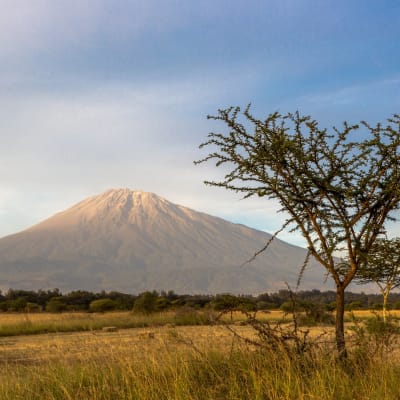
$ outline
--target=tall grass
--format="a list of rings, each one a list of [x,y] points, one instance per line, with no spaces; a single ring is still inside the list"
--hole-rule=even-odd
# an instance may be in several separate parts
[[[103,356],[85,363],[78,361],[71,363],[59,362],[34,366],[5,366],[0,387],[0,398],[6,400],[24,399],[28,400],[79,399],[84,400],[133,399],[144,400],[201,399],[218,400],[313,399],[317,400],[330,399],[362,399],[391,400],[399,398],[400,368],[392,363],[375,361],[367,365],[360,366],[353,362],[351,366],[344,367],[336,362],[334,358],[326,355],[307,360],[292,359],[277,353],[249,352],[242,349],[227,353],[220,351],[210,351],[201,355],[187,352],[165,353],[138,360],[129,355]]]
[[[391,400],[400,398],[400,365],[392,353],[369,358],[361,358],[354,351],[346,364],[338,362],[334,354],[323,349],[317,348],[300,355],[295,352],[288,352],[278,347],[274,349],[257,349],[236,342],[224,335],[224,342],[218,341],[221,331],[214,327],[207,327],[209,333],[214,332],[216,336],[208,336],[200,343],[197,336],[206,330],[199,328],[164,328],[157,331],[155,336],[146,336],[141,339],[114,334],[98,336],[80,334],[80,352],[65,352],[72,344],[63,342],[63,336],[58,338],[51,353],[31,360],[27,359],[3,362],[0,380],[0,399],[49,400],[64,399],[97,400],[123,399],[154,400],[279,400],[326,400],[331,399],[350,400]]]

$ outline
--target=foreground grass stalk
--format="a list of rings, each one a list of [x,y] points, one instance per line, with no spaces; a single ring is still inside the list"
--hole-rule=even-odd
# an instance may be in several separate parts
[[[331,356],[323,354],[308,360],[288,357],[279,352],[257,352],[239,348],[229,355],[224,350],[208,352],[202,356],[187,349],[182,349],[175,355],[165,352],[150,357],[144,360],[138,360],[133,353],[117,354],[111,355],[108,348],[104,353],[84,363],[83,360],[47,362],[32,366],[8,365],[4,368],[0,388],[1,399],[7,400],[22,399],[31,400],[80,399],[84,400],[129,399],[145,400],[156,399],[164,400],[215,399],[234,400],[243,399],[255,400],[268,399],[360,399],[364,398],[380,400],[399,398],[400,367],[392,363],[383,363],[379,359],[369,365],[360,367],[355,360],[350,374]]]
[[[379,332],[380,324],[375,327],[375,335],[367,334],[361,327],[351,335],[347,364],[339,363],[332,349],[335,344],[329,341],[318,346],[312,337],[307,350],[300,353],[294,343],[290,349],[287,344],[274,341],[271,345],[258,347],[240,340],[224,326],[153,327],[112,332],[89,332],[2,338],[0,342],[0,359],[2,371],[0,378],[0,400],[51,400],[77,399],[84,400],[276,400],[352,400],[356,399],[389,400],[400,398],[400,344],[394,340],[397,331],[386,333],[383,337]],[[233,327],[242,336],[257,340],[253,327],[238,324]],[[382,349],[375,344],[379,337],[385,338],[383,346],[390,351],[375,351]],[[334,340],[333,333],[329,340]]]

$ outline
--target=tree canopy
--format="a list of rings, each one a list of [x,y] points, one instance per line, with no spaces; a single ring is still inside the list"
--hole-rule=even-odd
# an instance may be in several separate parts
[[[384,230],[386,221],[394,217],[393,212],[398,208],[400,201],[400,163],[399,159],[400,137],[400,115],[395,115],[384,124],[370,125],[366,122],[354,125],[344,122],[342,128],[333,128],[330,133],[309,116],[303,116],[298,112],[283,115],[277,112],[271,113],[263,120],[253,117],[249,106],[242,112],[239,106],[218,110],[218,114],[207,118],[222,122],[228,127],[225,133],[211,132],[201,148],[207,147],[212,150],[206,157],[196,163],[214,160],[216,167],[223,167],[225,174],[220,181],[205,181],[206,184],[244,193],[244,197],[259,196],[277,200],[288,216],[282,226],[300,231],[307,243],[309,251],[326,269],[335,282],[337,290],[337,300],[336,340],[339,352],[345,354],[343,315],[344,311],[344,291],[366,258],[377,238]],[[344,269],[339,266],[335,257],[338,252],[344,252],[348,261],[348,268]]]
[[[386,321],[386,317],[387,303],[390,292],[394,289],[400,287],[400,238],[386,239],[388,238],[379,238],[371,248],[365,263],[357,272],[356,279],[360,284],[375,282],[379,288],[383,297],[383,317],[385,323]]]

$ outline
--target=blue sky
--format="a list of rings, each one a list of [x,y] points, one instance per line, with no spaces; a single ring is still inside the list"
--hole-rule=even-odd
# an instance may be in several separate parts
[[[201,181],[220,174],[212,165],[194,166],[192,162],[203,155],[198,146],[216,125],[205,117],[220,108],[252,102],[254,113],[260,117],[276,110],[283,112],[299,110],[329,127],[345,120],[356,122],[363,119],[375,124],[400,111],[400,1],[346,0],[183,1],[73,0],[0,0],[0,236],[19,231],[82,199],[114,187],[126,187],[154,192],[176,203],[269,231],[277,230],[282,217],[276,214],[276,203],[260,199],[241,201],[239,196],[216,188],[205,187]],[[299,238],[285,234],[283,238],[294,243],[302,243]]]

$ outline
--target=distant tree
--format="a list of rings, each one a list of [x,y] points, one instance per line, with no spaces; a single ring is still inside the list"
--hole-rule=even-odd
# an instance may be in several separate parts
[[[150,314],[157,311],[157,304],[158,296],[157,292],[153,292],[147,291],[142,293],[141,293],[135,301],[133,308],[133,312],[137,313],[146,314]]]
[[[373,282],[377,284],[383,297],[382,313],[384,323],[386,323],[387,317],[387,311],[388,299],[391,291],[396,288],[400,287],[400,238],[389,239],[381,238],[375,242],[370,251],[364,265],[358,270],[356,278],[357,282],[363,284]]]
[[[25,307],[25,311],[30,313],[35,312],[33,313],[42,311],[42,307],[39,304],[35,303],[27,302],[26,306]]]
[[[57,297],[54,297],[49,300],[46,305],[45,308],[46,311],[52,313],[60,313],[67,310],[67,305],[65,301],[65,298],[61,296]]]
[[[300,232],[307,242],[309,254],[319,261],[333,279],[336,286],[336,344],[340,357],[347,357],[344,332],[344,296],[345,290],[357,273],[393,211],[398,208],[400,201],[400,115],[395,115],[384,125],[371,126],[364,121],[359,125],[350,125],[345,122],[341,130],[334,128],[331,134],[308,116],[302,116],[298,113],[282,115],[277,112],[270,114],[263,120],[257,119],[251,114],[249,105],[242,113],[239,107],[219,110],[217,116],[207,117],[227,125],[228,133],[210,133],[207,141],[199,146],[211,148],[211,153],[197,163],[214,160],[217,167],[224,167],[225,176],[221,180],[204,182],[208,184],[243,193],[245,198],[255,195],[278,200],[287,217],[281,229],[289,227]],[[339,251],[344,252],[349,261],[349,267],[345,271],[337,265],[335,254]],[[269,242],[254,257],[269,246]],[[299,278],[308,260],[303,265]]]
[[[114,301],[116,302],[117,306],[118,309],[123,310],[131,310],[133,306],[136,296],[135,296],[131,294],[126,294],[118,292],[113,291],[113,292],[106,293],[104,294],[104,298],[109,298]]]
[[[97,295],[89,291],[77,290],[78,291],[73,291],[63,296],[65,302],[68,306],[68,309],[74,311],[82,310],[88,311],[90,303],[98,298]]]
[[[7,301],[8,307],[8,311],[19,312],[26,311],[26,307],[28,303],[25,297],[18,297],[16,299],[10,300]]]
[[[215,300],[211,302],[213,309],[217,311],[230,312],[231,317],[231,321],[233,318],[233,312],[238,309],[239,305],[239,298],[235,296],[228,294],[222,294],[216,296]]]
[[[217,295],[215,299],[211,303],[212,309],[219,311],[230,312],[231,320],[233,320],[233,311],[257,311],[257,305],[255,300],[248,297],[236,296],[229,294],[220,294],[222,295]]]
[[[89,311],[92,312],[101,312],[101,313],[114,310],[117,309],[118,305],[114,300],[108,298],[104,298],[102,299],[94,300],[90,303],[89,307]]]

